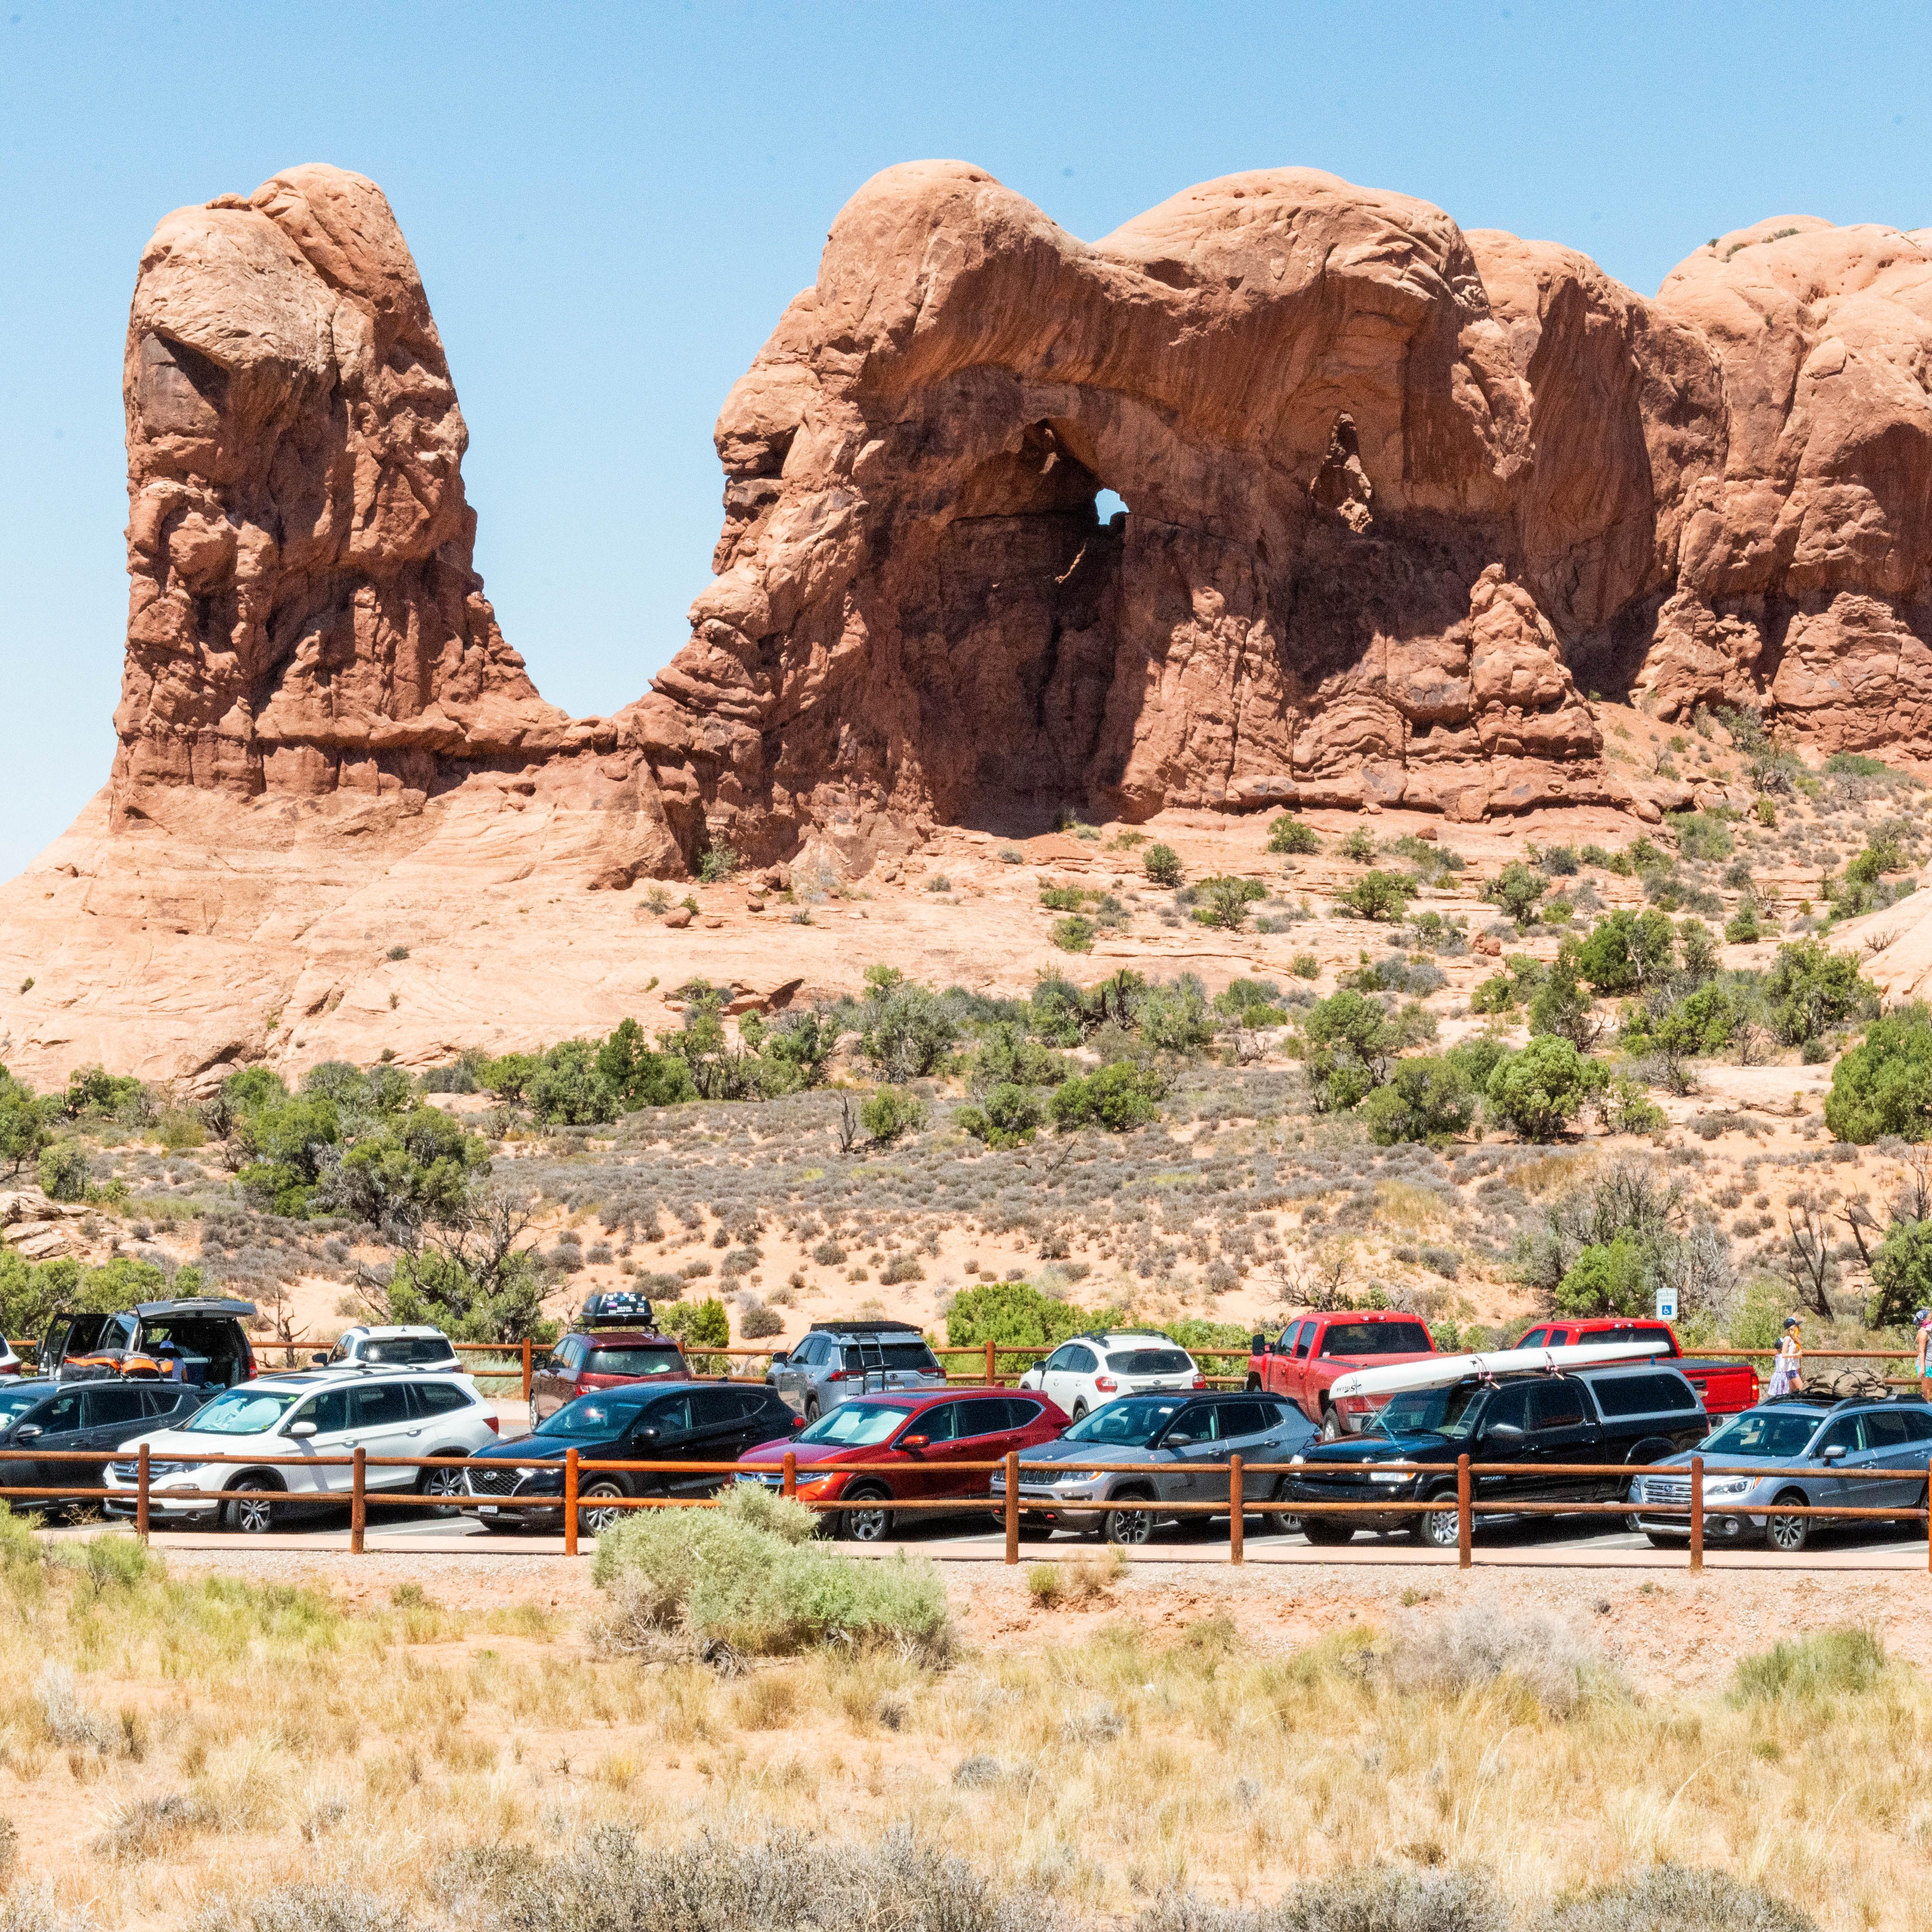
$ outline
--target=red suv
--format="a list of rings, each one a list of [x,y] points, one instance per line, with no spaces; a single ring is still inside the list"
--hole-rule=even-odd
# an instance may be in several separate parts
[[[595,1326],[592,1322],[560,1338],[548,1358],[534,1366],[531,1384],[530,1419],[533,1426],[578,1396],[597,1390],[644,1381],[683,1382],[691,1378],[679,1340],[645,1328]]]
[[[808,1503],[836,1499],[853,1506],[828,1514],[838,1536],[874,1542],[892,1535],[896,1518],[891,1503],[960,1497],[989,1498],[992,1472],[957,1465],[994,1462],[1013,1450],[1024,1454],[1058,1437],[1070,1426],[1065,1413],[1044,1396],[1029,1391],[970,1389],[855,1396],[832,1408],[796,1435],[775,1438],[746,1452],[742,1462],[776,1463],[788,1449],[796,1454],[797,1495]],[[777,1468],[747,1471],[746,1478],[779,1487],[783,1479]],[[950,1519],[953,1512],[910,1511],[913,1521]]]

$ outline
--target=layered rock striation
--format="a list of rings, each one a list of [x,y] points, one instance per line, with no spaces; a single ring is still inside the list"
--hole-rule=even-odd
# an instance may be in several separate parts
[[[888,170],[855,195],[832,230],[816,284],[795,299],[720,418],[726,521],[688,642],[641,700],[610,720],[572,720],[542,701],[483,596],[460,470],[466,434],[418,275],[381,192],[360,176],[311,166],[164,220],[142,259],[128,349],[132,599],[112,804],[129,823],[178,787],[258,797],[394,790],[420,797],[518,772],[622,822],[593,869],[605,884],[684,868],[712,842],[776,858],[818,836],[873,849],[940,821],[1020,825],[1072,805],[1142,818],[1170,806],[1407,804],[1467,819],[1547,803],[1657,804],[1606,758],[1589,692],[1634,688],[1672,712],[1720,701],[1766,705],[1830,745],[1932,748],[1932,254],[1926,234],[1780,220],[1700,249],[1646,302],[1565,248],[1460,229],[1438,208],[1304,170],[1258,171],[1194,188],[1090,245],[968,164],[932,161]]]

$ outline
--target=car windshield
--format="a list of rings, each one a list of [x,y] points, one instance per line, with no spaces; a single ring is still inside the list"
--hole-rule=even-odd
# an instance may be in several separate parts
[[[268,1431],[292,1406],[308,1393],[308,1390],[276,1390],[244,1386],[230,1391],[204,1406],[183,1426],[186,1431],[228,1436],[254,1436]]]
[[[682,1377],[686,1370],[682,1355],[676,1349],[643,1347],[600,1347],[593,1350],[586,1365],[586,1372],[595,1374]]]
[[[1191,1358],[1180,1349],[1145,1348],[1117,1352],[1106,1357],[1107,1367],[1114,1373],[1134,1376],[1160,1376],[1187,1373],[1193,1366]]]
[[[1372,1415],[1364,1432],[1390,1436],[1432,1432],[1452,1439],[1466,1439],[1472,1432],[1475,1403],[1482,1392],[1482,1384],[1464,1382],[1447,1388],[1403,1392],[1392,1397],[1384,1406]]]
[[[532,1433],[544,1436],[588,1436],[615,1433],[633,1420],[640,1405],[636,1402],[619,1402],[603,1394],[582,1396],[562,1406],[536,1427]]]
[[[1324,1334],[1321,1352],[1324,1358],[1429,1352],[1432,1345],[1426,1330],[1418,1323],[1406,1322],[1330,1323]]]
[[[454,1352],[448,1342],[442,1337],[402,1337],[370,1340],[363,1348],[360,1358],[364,1363],[392,1366],[407,1366],[430,1364],[448,1364]]]
[[[1781,1458],[1793,1458],[1802,1454],[1822,1420],[1818,1414],[1800,1409],[1757,1409],[1736,1416],[1700,1445],[1700,1453],[1707,1459],[1725,1456]]]
[[[822,1443],[839,1446],[872,1446],[885,1442],[915,1410],[911,1404],[850,1402],[832,1408],[799,1433],[795,1440],[807,1443]]]
[[[1123,1397],[1094,1410],[1066,1431],[1064,1439],[1148,1447],[1184,1404],[1182,1397]]]
[[[44,1384],[40,1387],[0,1390],[0,1427],[8,1426],[26,1410],[42,1399],[48,1393]]]

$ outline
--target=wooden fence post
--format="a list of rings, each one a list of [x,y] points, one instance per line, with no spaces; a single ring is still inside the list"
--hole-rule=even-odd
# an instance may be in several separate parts
[[[1705,1546],[1704,1463],[1702,1456],[1694,1456],[1690,1467],[1690,1571],[1700,1574],[1702,1570]]]
[[[795,1498],[796,1489],[796,1462],[795,1452],[788,1449],[784,1453],[782,1468],[782,1492],[786,1498]]]
[[[353,1451],[352,1478],[350,1537],[351,1553],[364,1554],[365,1543],[366,1499],[366,1449],[358,1444]]]
[[[533,1371],[533,1350],[532,1339],[526,1335],[520,1343],[522,1398],[526,1405],[530,1402]]]
[[[985,1342],[985,1381],[987,1386],[996,1385],[996,1367],[994,1342],[989,1338]]]
[[[566,1452],[564,1473],[564,1534],[565,1555],[574,1556],[578,1552],[578,1450],[573,1448]]]
[[[1471,1460],[1466,1454],[1459,1456],[1457,1467],[1458,1562],[1460,1568],[1468,1569],[1472,1564],[1472,1521]]]
[[[1004,1501],[1005,1562],[1010,1566],[1018,1563],[1019,1496],[1018,1452],[1010,1450],[1005,1458],[1005,1494]]]
[[[137,1482],[136,1526],[137,1538],[144,1544],[149,1541],[150,1450],[148,1444],[144,1440],[137,1447]]]
[[[1232,1454],[1229,1461],[1230,1544],[1229,1562],[1237,1567],[1244,1563],[1244,1500],[1242,1458],[1238,1454]]]

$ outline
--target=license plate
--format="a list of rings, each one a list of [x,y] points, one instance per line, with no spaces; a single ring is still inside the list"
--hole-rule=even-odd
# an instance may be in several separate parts
[[[485,1516],[495,1516],[500,1513],[497,1505],[484,1504],[478,1507],[478,1514]]]

